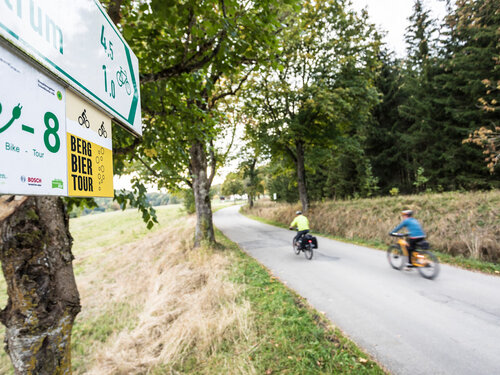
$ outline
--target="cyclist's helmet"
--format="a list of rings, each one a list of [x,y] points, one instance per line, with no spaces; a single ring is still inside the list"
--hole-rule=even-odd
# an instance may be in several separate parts
[[[297,212],[296,210],[296,215],[301,215],[302,213],[299,209]]]
[[[411,210],[405,210],[401,211],[401,214],[404,215],[411,217],[413,215],[413,211]]]

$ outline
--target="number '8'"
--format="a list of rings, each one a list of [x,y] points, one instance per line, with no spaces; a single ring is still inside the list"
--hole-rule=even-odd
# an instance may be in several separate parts
[[[57,133],[59,129],[59,122],[57,118],[54,114],[50,112],[46,112],[44,117],[44,121],[46,128],[44,135],[44,143],[48,151],[53,153],[57,153],[60,148],[60,139]],[[54,145],[51,144],[49,139],[50,135],[54,135],[55,143]],[[53,126],[50,125],[52,121]]]

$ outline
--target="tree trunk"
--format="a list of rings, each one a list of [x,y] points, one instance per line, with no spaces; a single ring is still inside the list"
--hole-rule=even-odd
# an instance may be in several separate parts
[[[69,219],[62,200],[56,197],[26,197],[18,198],[3,196],[0,200],[0,258],[9,296],[7,305],[0,313],[0,321],[6,326],[5,349],[10,357],[16,374],[71,374],[71,333],[74,320],[81,307],[72,267],[73,256],[71,252],[72,238],[69,232]]]
[[[196,140],[191,147],[190,152],[190,159],[193,182],[192,186],[194,194],[197,219],[195,234],[195,247],[198,247],[202,241],[207,241],[211,243],[215,243],[215,239],[213,226],[211,205],[209,193],[210,191],[210,182],[207,173],[207,156],[202,143]]]
[[[253,194],[248,193],[250,194],[248,194],[249,207],[252,208],[253,208],[254,204],[254,199]]]
[[[298,183],[299,196],[302,206],[302,211],[307,213],[308,207],[308,201],[306,184],[305,165],[305,157],[304,142],[299,140],[295,141],[296,147],[296,163]]]

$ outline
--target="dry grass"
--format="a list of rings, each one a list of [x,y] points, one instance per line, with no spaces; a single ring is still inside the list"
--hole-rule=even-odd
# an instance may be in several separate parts
[[[78,317],[78,321],[86,321],[106,311],[106,306],[127,306],[127,313],[121,315],[122,319],[129,319],[132,323],[117,332],[115,328],[104,342],[94,341],[93,358],[85,360],[92,366],[85,366],[74,373],[103,374],[137,374],[156,373],[176,373],[173,369],[182,366],[188,356],[190,361],[203,362],[225,342],[233,342],[235,346],[250,335],[248,302],[237,302],[238,288],[227,280],[228,256],[211,250],[191,251],[192,243],[183,239],[192,238],[193,218],[184,218],[172,223],[169,227],[134,243],[111,248],[99,261],[98,266],[88,272],[83,272],[77,279],[82,299],[83,311]],[[251,364],[236,358],[226,365],[235,373],[254,373]],[[114,316],[120,316],[119,312],[111,311]],[[85,259],[85,253],[78,258]],[[95,280],[99,280],[97,289]]]
[[[349,239],[359,239],[383,242],[389,242],[388,232],[400,222],[399,212],[403,209],[413,209],[416,217],[422,224],[428,235],[428,239],[433,248],[455,256],[458,255],[500,263],[500,190],[488,192],[428,194],[396,197],[390,197],[344,201],[332,201],[313,204],[307,215],[313,230],[331,235]],[[299,205],[277,204],[270,202],[260,202],[253,210],[247,212],[253,215],[285,224],[290,224]]]

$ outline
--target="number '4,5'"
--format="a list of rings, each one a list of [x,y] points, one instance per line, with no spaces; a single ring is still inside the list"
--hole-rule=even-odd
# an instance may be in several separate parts
[[[113,48],[113,45],[111,41],[109,41],[109,46],[108,46],[105,35],[104,36],[105,30],[104,25],[102,25],[101,34],[101,44],[104,48],[104,49],[107,53],[108,56],[112,61],[114,57],[112,46]],[[109,51],[108,53],[108,49],[109,47]]]

